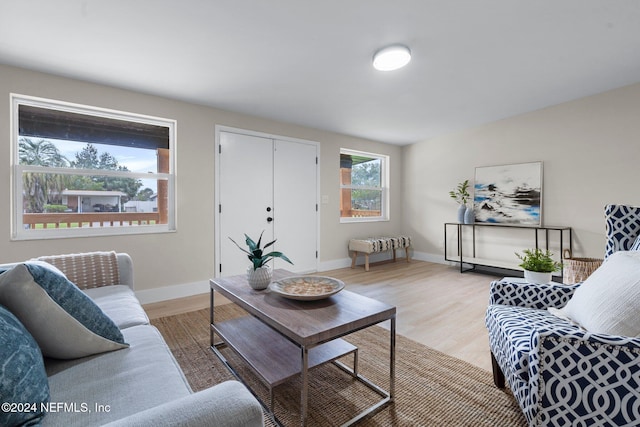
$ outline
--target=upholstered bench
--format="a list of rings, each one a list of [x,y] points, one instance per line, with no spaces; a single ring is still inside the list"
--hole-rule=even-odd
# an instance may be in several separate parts
[[[348,248],[351,253],[352,261],[351,268],[355,268],[358,253],[365,253],[365,271],[369,271],[369,255],[373,253],[384,252],[390,250],[393,252],[393,260],[396,261],[396,249],[404,249],[407,262],[410,262],[410,255],[409,251],[411,244],[411,237],[407,236],[398,236],[396,237],[380,237],[360,239],[350,239]]]

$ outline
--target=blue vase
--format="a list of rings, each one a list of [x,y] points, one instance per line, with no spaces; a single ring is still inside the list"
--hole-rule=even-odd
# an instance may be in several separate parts
[[[473,207],[468,207],[470,208],[466,208],[464,215],[464,223],[467,224],[471,224],[475,223],[475,213]]]
[[[466,206],[462,204],[460,204],[457,213],[457,222],[460,223],[464,223],[464,218],[466,210]]]

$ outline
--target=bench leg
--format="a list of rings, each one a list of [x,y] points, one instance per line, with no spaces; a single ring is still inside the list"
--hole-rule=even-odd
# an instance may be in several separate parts
[[[409,247],[405,247],[405,250],[406,260],[408,264],[410,261],[410,256]]]
[[[351,267],[352,269],[356,267],[356,262],[358,254],[358,252],[356,251],[352,251],[352,260]],[[365,267],[364,265],[365,271],[369,271],[369,254],[367,253],[365,253]]]
[[[396,254],[396,248],[394,248],[392,249],[393,253],[393,260],[395,263],[397,259]]]

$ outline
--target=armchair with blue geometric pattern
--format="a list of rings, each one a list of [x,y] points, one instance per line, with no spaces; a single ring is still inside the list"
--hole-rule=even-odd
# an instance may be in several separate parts
[[[548,311],[548,307],[563,308],[582,284],[568,285],[557,284],[535,285],[512,281],[493,281],[490,288],[490,297],[485,320],[489,335],[494,381],[497,387],[504,388],[506,379],[530,426],[615,426],[640,424],[640,338],[591,333],[577,325],[554,315]],[[605,207],[606,231],[606,258],[618,250],[630,250],[640,231],[640,208],[621,205],[609,205]]]

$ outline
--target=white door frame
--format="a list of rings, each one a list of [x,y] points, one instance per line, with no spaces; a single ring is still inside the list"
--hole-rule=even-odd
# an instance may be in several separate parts
[[[316,224],[316,251],[318,255],[316,258],[316,266],[315,270],[317,271],[320,257],[320,158],[320,144],[315,141],[301,139],[238,128],[222,125],[215,125],[215,152],[214,156],[215,160],[214,210],[214,277],[220,277],[219,264],[220,266],[221,237],[221,231],[219,210],[220,202],[219,198],[220,192],[220,181],[219,177],[220,167],[220,158],[219,154],[220,146],[220,132],[227,132],[259,137],[307,144],[312,145],[316,147],[316,154],[318,161],[316,169],[316,202],[318,214]]]

